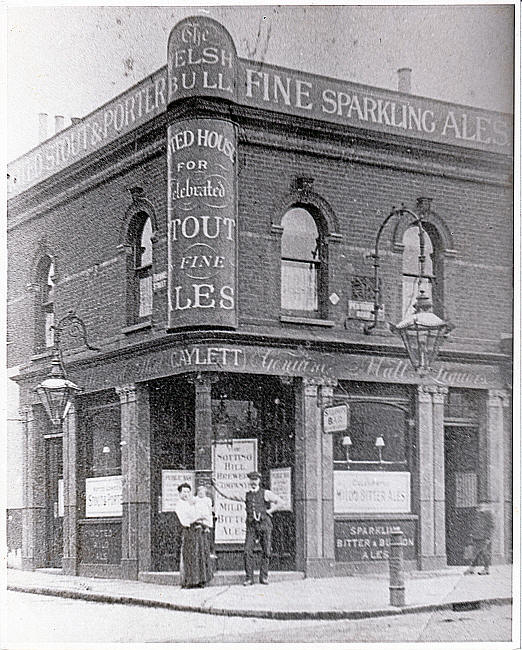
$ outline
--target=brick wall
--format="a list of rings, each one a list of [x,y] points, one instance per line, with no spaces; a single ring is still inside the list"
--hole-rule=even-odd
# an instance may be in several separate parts
[[[328,293],[336,292],[341,299],[335,307],[329,303],[328,317],[335,322],[335,332],[349,340],[360,335],[360,323],[346,323],[351,274],[372,275],[371,263],[364,256],[373,248],[376,231],[387,211],[403,202],[414,209],[417,196],[433,197],[432,209],[443,219],[452,235],[456,256],[446,261],[444,284],[446,315],[458,326],[452,339],[458,349],[497,350],[500,333],[511,331],[512,209],[510,203],[511,189],[487,183],[407,171],[248,144],[240,147],[238,179],[239,209],[239,299],[240,321],[279,328],[279,236],[271,231],[271,223],[282,216],[276,213],[297,176],[313,177],[313,190],[329,203],[338,220],[343,241],[330,244]],[[125,296],[125,261],[120,246],[126,213],[132,201],[128,188],[139,184],[154,206],[158,219],[158,238],[154,255],[155,273],[166,271],[166,155],[161,154],[12,229],[9,234],[8,338],[10,366],[28,360],[33,353],[34,294],[26,288],[34,279],[35,257],[44,237],[45,248],[55,254],[58,283],[55,309],[58,318],[73,307],[84,320],[93,343],[123,341],[122,328],[126,325]],[[387,318],[394,321],[400,317],[400,253],[392,251],[390,227],[382,241],[382,263],[383,293]],[[154,318],[158,326],[145,336],[158,336],[166,316],[166,291],[162,288],[155,296]]]

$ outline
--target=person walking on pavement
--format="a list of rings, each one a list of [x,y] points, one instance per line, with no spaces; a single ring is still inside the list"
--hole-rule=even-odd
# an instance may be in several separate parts
[[[246,577],[244,586],[254,585],[254,546],[258,539],[261,547],[260,584],[268,584],[268,570],[271,553],[272,521],[271,517],[275,506],[280,502],[280,498],[270,490],[260,488],[261,476],[258,472],[254,471],[247,474],[250,484],[250,489],[245,495],[246,513],[246,530],[244,558]]]
[[[480,575],[488,575],[491,561],[491,549],[494,526],[493,514],[488,503],[480,503],[474,514],[471,530],[471,537],[473,548],[472,561],[465,573],[466,575],[473,574],[475,566],[483,565],[483,569],[477,573]]]

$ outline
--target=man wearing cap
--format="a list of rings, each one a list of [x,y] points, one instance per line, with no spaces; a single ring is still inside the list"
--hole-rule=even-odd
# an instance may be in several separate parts
[[[260,489],[261,476],[258,472],[254,471],[247,474],[250,484],[250,489],[246,494],[245,500],[246,506],[246,531],[244,555],[246,578],[243,586],[248,586],[254,584],[254,547],[257,539],[260,543],[261,549],[260,584],[268,584],[268,570],[271,553],[272,515],[275,506],[280,502],[280,498],[268,489]]]

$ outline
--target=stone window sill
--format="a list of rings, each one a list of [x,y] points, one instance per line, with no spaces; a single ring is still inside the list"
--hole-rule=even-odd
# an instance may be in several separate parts
[[[335,322],[330,320],[315,318],[310,318],[303,316],[299,316],[281,315],[279,320],[283,323],[318,326],[327,327],[335,327]]]
[[[136,323],[122,328],[122,333],[126,335],[132,333],[152,328],[152,324],[151,320],[147,320],[142,322]]]
[[[55,348],[51,347],[50,348],[44,351],[35,354],[31,357],[31,361],[37,361],[43,359],[49,358],[53,355],[54,349]]]

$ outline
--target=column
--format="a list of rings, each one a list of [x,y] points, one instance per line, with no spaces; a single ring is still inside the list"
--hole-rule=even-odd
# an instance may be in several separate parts
[[[206,373],[204,374],[199,374],[191,380],[194,384],[195,390],[195,457],[196,485],[201,484],[210,485],[212,473],[212,422],[211,399],[211,387],[216,379],[211,375]]]
[[[491,506],[495,522],[495,530],[492,547],[492,562],[497,563],[503,563],[505,559],[504,530],[504,416],[503,409],[507,395],[501,390],[489,390],[487,402],[487,425],[485,445],[485,495],[485,499]]]
[[[138,571],[150,569],[150,522],[151,514],[150,491],[150,424],[147,388],[131,385],[116,388],[121,403],[121,458],[123,490],[122,501],[122,576],[127,579],[138,579]]]
[[[67,575],[76,575],[78,566],[77,521],[78,517],[77,504],[77,416],[75,407],[72,403],[63,424],[63,444],[62,448],[63,460],[64,504],[63,533],[63,573]]]
[[[45,566],[47,545],[45,489],[45,440],[35,425],[34,415],[32,407],[26,407],[22,412],[24,432],[23,467],[23,481],[24,503],[22,515],[22,569],[29,570]]]
[[[433,429],[434,493],[433,497],[434,501],[434,554],[438,566],[443,566],[447,564],[446,549],[445,504],[445,473],[444,440],[444,402],[448,391],[448,387],[438,386],[433,386],[432,390],[433,412]]]
[[[434,482],[433,459],[434,454],[433,431],[433,406],[432,393],[429,386],[419,385],[417,389],[417,426],[418,438],[417,475],[416,480],[418,488],[418,512],[419,518],[418,522],[419,530],[418,539],[419,543],[418,554],[419,569],[428,569],[433,567],[433,560],[435,553],[434,506]]]
[[[323,380],[320,390],[321,400],[321,411],[319,415],[319,433],[322,443],[322,460],[321,464],[322,478],[322,528],[323,558],[333,567],[335,563],[334,521],[333,498],[333,438],[332,434],[325,435],[322,430],[321,412],[326,407],[332,405],[334,388],[337,384],[337,380]]]

